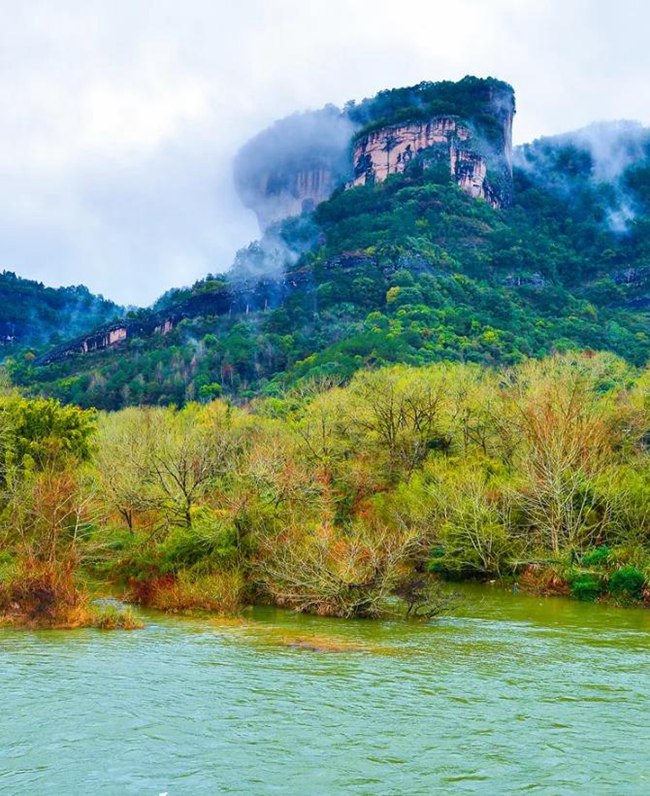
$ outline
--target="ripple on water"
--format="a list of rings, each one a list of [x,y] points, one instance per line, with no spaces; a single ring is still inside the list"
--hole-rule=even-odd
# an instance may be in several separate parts
[[[0,792],[18,794],[215,793],[422,793],[458,791],[493,793],[533,790],[550,793],[644,793],[650,791],[650,739],[646,717],[650,688],[648,614],[503,594],[469,589],[461,615],[427,624],[396,622],[347,622],[299,616],[271,609],[257,609],[235,623],[150,616],[146,629],[133,633],[0,631]]]

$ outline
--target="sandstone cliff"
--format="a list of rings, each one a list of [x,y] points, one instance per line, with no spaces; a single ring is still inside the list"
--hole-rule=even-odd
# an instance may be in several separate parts
[[[312,211],[316,206],[330,197],[336,187],[339,177],[331,165],[315,160],[292,165],[261,170],[246,186],[245,190],[239,192],[246,206],[254,210],[261,230],[265,230],[274,223],[289,217]]]
[[[403,172],[418,159],[423,168],[442,166],[452,179],[465,191],[474,198],[484,198],[497,207],[503,202],[490,186],[486,179],[488,171],[487,158],[472,149],[473,135],[470,129],[454,118],[440,117],[428,121],[378,129],[358,139],[353,149],[354,177],[350,183],[351,187],[383,181],[390,175]]]
[[[234,175],[236,187],[244,205],[255,212],[260,227],[263,232],[272,224],[285,218],[313,210],[315,206],[330,197],[336,186],[349,177],[349,144],[355,127],[343,112],[331,105],[319,111],[298,114],[279,121],[250,140],[239,152],[234,162]]]
[[[485,199],[494,206],[508,205],[512,196],[512,125],[515,109],[513,88],[501,81],[468,77],[459,82],[423,83],[408,88],[385,91],[359,104],[349,103],[342,112],[331,106],[317,112],[301,114],[277,122],[243,147],[235,162],[235,181],[244,204],[255,211],[262,231],[276,221],[311,210],[328,198],[338,186],[352,187],[385,179],[410,167],[433,170],[440,179],[451,179],[472,197]]]

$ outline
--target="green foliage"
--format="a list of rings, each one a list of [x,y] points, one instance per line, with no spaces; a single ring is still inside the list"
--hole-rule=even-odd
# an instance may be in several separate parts
[[[162,572],[177,571],[181,569],[209,570],[222,567],[235,560],[237,552],[237,534],[236,529],[221,522],[203,507],[196,512],[191,527],[176,527],[164,542],[160,566]]]
[[[87,460],[91,453],[93,436],[95,429],[95,414],[91,411],[85,411],[73,406],[63,406],[57,400],[40,398],[29,400],[16,395],[0,397],[0,442],[4,450],[4,460],[7,466],[34,467],[41,470],[50,465],[61,465],[69,458],[79,461]]]
[[[578,572],[569,573],[568,580],[570,587],[570,593],[575,598],[584,601],[592,601],[601,596],[605,588],[604,580],[601,574],[590,572]]]
[[[609,590],[612,595],[622,600],[636,601],[642,598],[646,581],[643,573],[633,566],[625,566],[615,571],[611,576],[609,580]]]
[[[581,564],[585,567],[595,567],[599,568],[604,567],[609,563],[611,556],[611,551],[609,547],[605,545],[600,546],[583,554],[581,558]]]
[[[123,313],[123,308],[100,296],[93,295],[85,286],[54,288],[46,287],[42,283],[18,277],[14,272],[4,271],[0,273],[0,342],[10,347],[13,353],[22,354],[26,348],[57,344],[67,337],[71,337],[115,318]]]
[[[503,136],[503,131],[499,124],[499,101],[493,98],[499,93],[504,103],[508,97],[514,112],[514,92],[509,84],[493,78],[484,79],[467,76],[458,82],[446,81],[434,82],[426,81],[410,87],[381,91],[374,97],[357,104],[351,103],[346,106],[346,113],[354,122],[363,125],[355,137],[360,137],[374,130],[402,122],[427,121],[436,115],[457,116],[474,123],[492,145],[498,145]]]

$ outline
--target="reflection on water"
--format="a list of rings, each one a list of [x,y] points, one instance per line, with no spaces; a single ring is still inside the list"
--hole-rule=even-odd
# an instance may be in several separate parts
[[[23,632],[0,630],[0,792],[10,794],[156,794],[236,793],[365,794],[455,792],[650,793],[650,731],[647,718],[650,699],[650,611],[624,610],[560,600],[514,596],[496,587],[465,588],[465,601],[455,615],[429,624],[397,622],[349,622],[300,616],[272,609],[253,609],[242,620],[178,619],[150,614],[144,630],[130,633],[74,632]]]

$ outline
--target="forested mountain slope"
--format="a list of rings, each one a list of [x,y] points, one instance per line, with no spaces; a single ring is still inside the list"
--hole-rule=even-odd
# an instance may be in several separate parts
[[[154,308],[123,320],[124,336],[94,352],[82,338],[37,360],[18,358],[10,365],[14,381],[31,390],[82,404],[114,409],[133,403],[178,404],[223,394],[242,400],[258,394],[278,394],[302,379],[325,376],[344,381],[360,368],[391,363],[423,364],[444,360],[506,365],[568,349],[609,350],[640,366],[650,358],[650,134],[634,124],[612,124],[538,141],[514,152],[512,200],[501,207],[470,194],[458,180],[457,173],[423,153],[383,179],[340,187],[313,210],[269,226],[262,239],[239,253],[231,273],[199,281],[191,288],[168,292]]]
[[[50,346],[119,316],[125,312],[123,308],[108,300],[93,294],[84,286],[52,288],[34,280],[24,279],[9,271],[2,271],[0,275],[0,345],[9,351],[17,347],[37,347]]]

